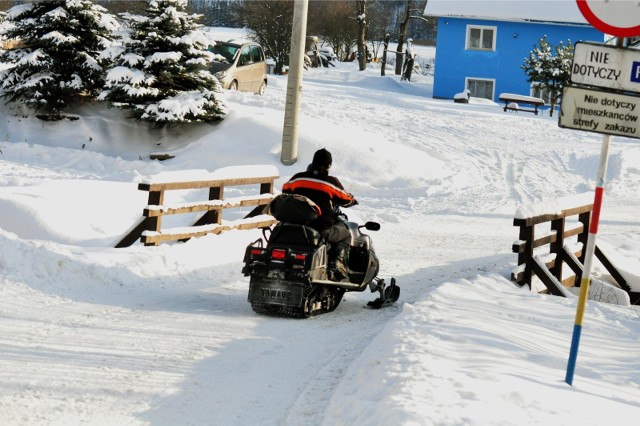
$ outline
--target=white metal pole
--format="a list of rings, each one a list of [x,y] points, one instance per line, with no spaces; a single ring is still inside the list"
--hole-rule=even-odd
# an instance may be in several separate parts
[[[281,156],[281,162],[285,165],[292,165],[297,161],[298,129],[298,118],[300,106],[300,99],[302,88],[302,76],[306,30],[308,4],[308,0],[295,0],[294,8],[289,65],[285,110]]]

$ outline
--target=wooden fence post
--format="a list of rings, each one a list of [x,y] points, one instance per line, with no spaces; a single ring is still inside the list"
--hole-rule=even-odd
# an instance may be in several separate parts
[[[272,181],[266,183],[262,183],[260,186],[260,194],[271,193],[273,193],[274,185],[274,180],[270,180]]]
[[[212,210],[207,212],[191,226],[198,226],[216,223],[217,224],[221,224],[221,211],[217,210]],[[224,196],[224,187],[225,186],[221,185],[217,187],[213,187],[209,188],[209,200],[222,200]]]
[[[555,242],[550,243],[550,253],[556,254],[554,265],[550,271],[557,280],[562,283],[562,269],[564,256],[563,254],[564,238],[566,219],[564,216],[561,218],[551,221],[551,230],[554,231],[555,237]]]
[[[525,284],[528,284],[530,290],[532,286],[532,271],[533,253],[534,231],[535,225],[527,225],[525,220],[520,227],[519,239],[525,241],[525,245],[524,252],[518,254],[518,264],[525,264],[526,266],[523,275],[523,280]]]
[[[583,226],[582,231],[578,236],[577,241],[582,244],[583,248],[579,257],[578,258],[583,265],[585,260],[586,254],[586,247],[588,239],[590,225],[591,215],[591,211],[588,211],[579,215],[579,221]]]
[[[270,180],[272,181],[260,184],[260,194],[271,193],[273,193],[274,187],[274,180]],[[261,214],[264,210],[265,206],[258,206],[255,208],[245,216],[245,218],[249,218],[257,216]]]
[[[164,190],[158,191],[150,191],[148,197],[148,205],[153,206],[159,206],[163,205],[164,199]],[[153,217],[147,217],[145,223],[146,224],[145,229],[146,231],[160,232],[161,228],[161,216],[155,216]],[[145,246],[156,246],[158,243],[151,242],[149,243],[145,242]]]

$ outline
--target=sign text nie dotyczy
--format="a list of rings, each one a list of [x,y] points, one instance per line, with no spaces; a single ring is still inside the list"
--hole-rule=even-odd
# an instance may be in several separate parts
[[[559,122],[559,126],[569,128],[625,137],[640,138],[640,66],[640,51],[592,43],[578,42],[575,47],[574,56],[572,65],[571,82],[580,86],[566,86],[563,91]]]

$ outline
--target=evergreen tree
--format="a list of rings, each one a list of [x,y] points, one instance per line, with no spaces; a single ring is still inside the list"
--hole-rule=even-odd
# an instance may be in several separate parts
[[[135,118],[160,124],[200,121],[217,121],[223,119],[226,113],[226,107],[220,100],[221,87],[218,81],[207,69],[214,55],[207,50],[209,41],[196,22],[198,15],[189,15],[184,11],[187,0],[149,0],[145,15],[123,15],[130,27],[130,37],[114,68],[108,72],[105,90],[100,97],[115,106],[130,109]]]
[[[6,13],[2,11],[0,11],[0,55],[4,52],[4,48],[5,42],[6,39],[4,34],[6,30],[6,25],[5,21],[6,17]]]
[[[525,59],[521,67],[524,71],[530,83],[538,83],[540,88],[548,91],[551,106],[550,115],[553,115],[553,111],[561,94],[562,88],[570,82],[571,70],[571,65],[573,57],[573,47],[570,39],[565,46],[561,41],[555,48],[549,43],[545,35],[530,53],[529,57]]]
[[[109,45],[112,39],[112,33],[118,26],[116,19],[103,8],[87,0],[60,0],[58,1],[36,1],[12,7],[6,16],[10,24],[4,34],[6,38],[19,40],[17,48],[5,51],[0,57],[0,62],[11,63],[12,67],[0,72],[0,94],[11,102],[23,102],[37,111],[43,111],[48,119],[59,119],[61,110],[81,97],[96,97],[104,85],[104,71],[99,56],[100,52]]]

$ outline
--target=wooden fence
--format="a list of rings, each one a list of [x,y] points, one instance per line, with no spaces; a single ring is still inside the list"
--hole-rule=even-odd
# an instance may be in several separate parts
[[[587,204],[563,209],[559,213],[535,215],[531,217],[515,218],[513,224],[519,228],[519,240],[515,241],[512,247],[513,252],[518,254],[518,265],[512,273],[511,280],[523,285],[527,284],[531,290],[534,276],[540,280],[551,294],[564,296],[563,290],[560,286],[568,287],[579,286],[582,274],[586,248],[593,205]],[[622,289],[629,293],[631,303],[636,304],[640,303],[640,293],[632,292],[624,277],[596,244],[594,255],[601,263]]]
[[[164,173],[160,180],[138,183],[139,190],[148,192],[148,204],[143,210],[142,217],[116,245],[117,248],[130,246],[140,239],[144,245],[153,246],[163,242],[177,240],[185,241],[191,238],[212,233],[216,234],[233,229],[249,229],[269,226],[277,222],[273,217],[261,214],[264,205],[268,204],[273,197],[274,182],[278,177],[276,168],[262,169],[272,173],[253,174],[249,177],[240,177],[239,174],[248,172],[246,167],[229,167],[210,174],[199,180],[179,180],[185,173]],[[165,195],[166,191],[204,189],[208,189],[208,200],[172,205],[165,205]],[[175,228],[162,229],[162,218],[167,215],[173,215],[195,212],[204,212],[191,226]],[[259,193],[255,195],[224,199],[225,188],[240,185],[259,185]],[[242,219],[228,222],[223,221],[222,215],[225,208],[256,207]]]

